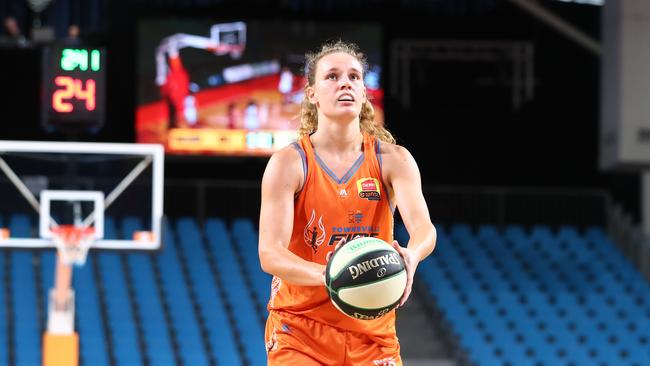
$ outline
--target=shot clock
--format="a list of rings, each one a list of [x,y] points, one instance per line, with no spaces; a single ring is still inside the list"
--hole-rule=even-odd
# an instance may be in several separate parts
[[[43,49],[42,122],[47,131],[55,129],[80,132],[89,129],[97,128],[103,125],[105,117],[105,49],[100,47],[58,46],[51,46]]]

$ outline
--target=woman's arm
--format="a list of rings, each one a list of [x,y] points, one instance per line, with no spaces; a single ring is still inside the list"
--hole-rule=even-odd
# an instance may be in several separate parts
[[[420,172],[416,162],[408,150],[400,146],[385,144],[382,150],[383,154],[385,180],[393,192],[397,208],[409,234],[410,238],[406,248],[400,247],[395,241],[394,246],[403,257],[405,261],[408,275],[406,291],[400,302],[400,306],[404,304],[410,295],[415,271],[419,262],[433,252],[436,242],[436,230],[430,219],[429,212],[422,191]]]
[[[294,196],[304,182],[302,182],[304,176],[301,158],[297,151],[290,146],[279,151],[272,156],[266,168],[262,182],[262,193],[259,232],[259,254],[261,266],[264,271],[292,284],[311,286],[325,285],[324,275],[325,266],[305,260],[288,250],[290,240],[293,228],[294,210]]]

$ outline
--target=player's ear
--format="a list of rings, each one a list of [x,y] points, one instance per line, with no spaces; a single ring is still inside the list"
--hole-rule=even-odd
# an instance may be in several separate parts
[[[310,103],[315,104],[317,103],[317,101],[315,97],[314,88],[310,86],[309,85],[306,89],[307,97]]]

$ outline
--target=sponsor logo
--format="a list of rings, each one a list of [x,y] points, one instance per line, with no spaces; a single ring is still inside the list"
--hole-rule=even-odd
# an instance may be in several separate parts
[[[325,240],[325,235],[326,237],[324,226],[322,220],[322,216],[319,217],[317,224],[315,224],[316,215],[315,210],[313,210],[310,218],[304,229],[304,240],[307,245],[316,253],[319,247]]]
[[[382,277],[385,275],[387,271],[385,267],[383,267],[379,269],[377,273],[377,277],[381,278]]]
[[[348,224],[360,224],[363,218],[363,213],[359,210],[349,210],[348,213]]]
[[[340,189],[339,193],[339,197],[344,199],[348,197],[348,193],[346,189],[345,188],[341,188],[343,189]]]
[[[376,257],[372,259],[348,267],[348,271],[349,271],[353,279],[355,279],[364,273],[370,270],[381,266],[384,271],[382,275],[385,275],[386,270],[385,266],[392,265],[390,264],[399,265],[400,263],[399,258],[399,254],[395,253],[391,253],[385,255]]]
[[[360,198],[364,198],[373,201],[377,201],[381,198],[379,181],[375,178],[363,178],[356,181],[358,193]]]

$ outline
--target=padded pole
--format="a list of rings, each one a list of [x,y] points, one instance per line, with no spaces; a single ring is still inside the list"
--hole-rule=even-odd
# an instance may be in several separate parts
[[[54,334],[46,332],[43,337],[43,366],[78,366],[79,358],[79,343],[78,334],[76,333],[61,335],[63,334]]]
[[[65,310],[67,307],[71,297],[72,273],[73,268],[71,264],[65,264],[57,252],[56,260],[55,279],[54,304],[55,310],[60,311]]]

